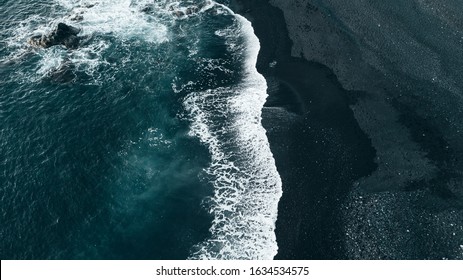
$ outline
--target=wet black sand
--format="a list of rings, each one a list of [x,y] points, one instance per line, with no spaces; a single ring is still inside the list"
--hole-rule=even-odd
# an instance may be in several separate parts
[[[269,98],[263,113],[263,124],[267,131],[271,146],[283,183],[283,197],[279,205],[279,213],[277,225],[277,237],[280,249],[277,258],[286,259],[312,259],[343,258],[342,220],[339,211],[354,181],[372,172],[376,166],[373,160],[375,153],[369,140],[359,127],[349,106],[349,93],[341,87],[333,73],[326,66],[290,56],[291,43],[288,37],[281,11],[268,5],[263,1],[253,1],[254,7],[244,7],[244,10],[252,9],[250,15],[255,31],[261,42],[261,51],[258,63],[258,70],[267,78],[269,86]],[[288,116],[278,115],[279,108],[286,108]],[[273,61],[277,62],[274,67],[269,66]]]
[[[458,152],[448,152],[448,145],[441,133],[433,124],[417,114],[412,106],[416,100],[407,103],[407,93],[417,86],[412,79],[403,79],[400,94],[389,94],[391,88],[397,89],[397,83],[378,79],[379,73],[359,71],[357,79],[366,80],[362,91],[345,90],[331,69],[320,63],[291,55],[292,42],[288,35],[287,25],[282,10],[272,6],[265,0],[249,1],[232,1],[232,8],[250,19],[262,45],[256,68],[267,78],[269,97],[263,111],[263,121],[283,184],[283,196],[280,202],[276,233],[279,249],[276,259],[420,259],[461,258],[463,250],[459,245],[463,243],[463,227],[461,193],[461,186],[449,184],[458,168],[455,162]],[[346,49],[346,56],[354,53]]]

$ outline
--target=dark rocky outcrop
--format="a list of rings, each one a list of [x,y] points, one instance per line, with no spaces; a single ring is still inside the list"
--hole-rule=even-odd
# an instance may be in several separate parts
[[[76,49],[79,45],[80,39],[77,35],[80,33],[80,29],[63,23],[59,23],[54,31],[49,34],[40,35],[34,36],[29,39],[28,43],[34,46],[40,47],[47,48],[57,45],[62,45],[69,49]]]

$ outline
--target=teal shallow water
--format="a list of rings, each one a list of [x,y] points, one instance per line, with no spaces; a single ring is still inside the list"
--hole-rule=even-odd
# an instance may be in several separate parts
[[[191,246],[207,234],[208,218],[199,204],[209,189],[196,178],[201,168],[207,164],[208,155],[197,141],[185,136],[188,124],[175,117],[181,111],[180,97],[172,93],[170,81],[175,74],[171,45],[147,42],[136,38],[123,39],[104,33],[95,36],[83,54],[71,54],[60,48],[41,50],[28,50],[2,65],[1,125],[2,175],[2,258],[185,258]],[[66,59],[77,60],[75,64],[71,62],[73,81],[64,83],[51,78],[54,65],[43,71],[44,64]],[[49,12],[52,8],[39,5],[34,10],[29,3],[24,3],[31,17],[41,10]],[[2,52],[3,57],[19,52],[13,47]],[[99,51],[100,41],[108,45],[106,49]],[[10,21],[9,31],[16,27],[15,22]],[[18,15],[17,19],[28,19],[27,15]],[[16,10],[22,7],[15,2]]]
[[[2,259],[157,259],[214,258],[270,258],[271,254],[256,256],[257,249],[245,245],[248,239],[227,238],[230,223],[237,225],[249,223],[247,209],[240,208],[246,196],[267,186],[276,188],[276,192],[269,194],[278,202],[279,179],[267,143],[258,118],[265,96],[265,80],[252,78],[256,55],[251,55],[246,44],[251,38],[242,21],[226,8],[208,1],[135,1],[110,0],[100,1],[93,6],[82,5],[81,1],[61,1],[30,4],[23,1],[1,1],[2,30],[0,60],[0,118],[1,252]],[[78,50],[70,51],[58,46],[46,49],[33,49],[26,44],[27,37],[50,32],[59,21],[82,28],[82,44]],[[264,239],[250,230],[240,234],[275,244],[273,230],[277,203],[273,203],[251,229],[270,228]],[[249,104],[256,104],[248,110],[235,110],[232,102],[240,102],[247,93]],[[183,11],[193,5],[200,7],[193,15],[179,17],[174,11]],[[260,156],[273,167],[255,171],[258,167],[253,161]],[[247,130],[265,150],[239,140],[247,137]],[[221,100],[223,114],[214,111],[213,100]],[[228,179],[225,201],[219,180]],[[76,14],[83,14],[83,21],[75,23],[69,19]],[[247,248],[248,254],[238,255],[238,248]],[[224,214],[223,203],[227,203],[228,213]],[[255,180],[246,173],[258,175]],[[249,113],[258,115],[248,120]],[[198,97],[202,103],[192,103]]]

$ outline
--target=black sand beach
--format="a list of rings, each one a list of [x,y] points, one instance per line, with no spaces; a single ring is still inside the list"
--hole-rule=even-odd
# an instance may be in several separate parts
[[[360,28],[348,30],[360,18],[366,21],[365,26],[373,23],[361,12],[337,10],[336,1],[295,0],[291,1],[258,0],[254,1],[232,1],[232,8],[250,19],[262,45],[257,67],[267,80],[269,97],[263,112],[263,121],[283,183],[283,196],[280,202],[276,233],[279,248],[278,259],[463,259],[463,196],[462,163],[458,160],[463,151],[460,130],[448,128],[462,126],[454,119],[459,110],[453,105],[461,102],[461,84],[455,71],[459,66],[443,58],[441,64],[447,76],[434,79],[423,70],[418,74],[411,73],[415,62],[412,58],[399,66],[390,62],[392,55],[407,57],[405,46],[404,53],[390,54],[388,48],[382,49],[391,39]],[[445,49],[428,43],[429,48],[445,57]],[[411,24],[414,38],[421,38],[418,26]],[[354,1],[357,8],[364,4],[365,14],[370,7],[363,1]],[[376,25],[397,28],[386,22],[378,21]],[[372,7],[374,12],[387,10],[391,7]],[[439,110],[456,113],[449,116],[439,115]]]

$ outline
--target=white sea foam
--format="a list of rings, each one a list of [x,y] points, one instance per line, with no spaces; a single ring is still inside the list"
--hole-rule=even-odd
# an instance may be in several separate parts
[[[57,63],[65,61],[71,63],[75,68],[85,72],[90,76],[94,76],[96,83],[99,75],[97,70],[100,65],[107,63],[103,58],[103,53],[111,44],[107,39],[112,37],[120,41],[142,41],[156,45],[169,41],[169,23],[161,14],[168,14],[167,10],[158,7],[152,15],[142,12],[143,7],[153,1],[109,0],[89,1],[67,0],[55,0],[62,8],[58,13],[45,16],[34,15],[22,21],[15,29],[10,31],[11,35],[5,43],[13,51],[4,60],[20,59],[23,55],[31,52],[31,50],[41,57],[36,73],[22,76],[30,76],[27,81],[43,78],[60,67]],[[34,35],[49,34],[60,21],[78,27],[83,31],[78,35],[83,37],[83,44],[76,50],[68,51],[58,46],[49,49],[35,50],[27,45],[27,39]],[[82,16],[82,20],[78,22],[70,20],[76,15]],[[159,6],[162,1],[155,1]]]
[[[217,36],[231,37],[230,45],[235,43],[233,38],[244,35],[246,58],[244,65],[245,76],[241,83],[235,87],[214,88],[200,92],[194,92],[187,96],[184,103],[192,121],[190,133],[206,144],[211,154],[211,163],[206,171],[214,187],[214,194],[208,207],[214,217],[211,229],[211,238],[198,245],[190,258],[197,259],[271,259],[276,255],[278,248],[274,231],[277,215],[278,203],[282,193],[280,180],[264,129],[261,124],[261,111],[266,99],[266,81],[257,71],[255,66],[260,46],[259,40],[255,35],[250,22],[241,16],[235,14],[225,6],[220,5],[221,9],[235,16],[238,30],[229,29],[216,32]]]
[[[79,68],[84,70],[88,75],[95,76],[97,72],[98,66],[107,63],[102,57],[103,52],[110,47],[110,42],[108,42],[108,37],[113,37],[120,41],[142,41],[156,45],[169,41],[169,32],[168,27],[163,20],[159,18],[156,14],[150,15],[142,12],[143,7],[151,1],[112,0],[90,1],[56,0],[62,6],[69,11],[68,16],[55,21],[61,21],[79,27],[83,31],[78,35],[86,37],[97,36],[97,39],[91,40],[91,44],[85,44],[71,54],[69,60]],[[77,24],[69,20],[77,14],[83,17]],[[128,61],[122,61],[123,64]]]
[[[259,42],[249,21],[222,5],[206,1],[199,13],[217,6],[216,15],[226,14],[236,16],[236,27],[217,31],[216,35],[227,39],[228,51],[233,52],[245,51],[244,77],[240,84],[232,87],[214,88],[199,92],[193,92],[186,97],[184,104],[192,121],[190,134],[200,139],[208,148],[211,154],[211,163],[206,171],[214,187],[214,194],[207,206],[214,218],[210,229],[211,237],[197,246],[191,257],[201,259],[271,259],[276,255],[278,248],[274,231],[277,214],[278,203],[282,193],[280,180],[264,129],[261,124],[261,111],[266,99],[266,81],[257,71],[255,67],[260,46]],[[134,3],[127,0],[78,1],[67,0],[55,0],[71,14],[81,13],[84,19],[78,23],[71,22],[69,16],[36,18],[27,19],[11,42],[20,45],[27,41],[26,35],[49,33],[58,22],[65,22],[83,29],[82,35],[100,34],[113,36],[123,40],[137,39],[158,44],[169,40],[168,25],[164,22],[165,18],[180,20],[171,9],[185,9],[179,1],[141,1]],[[63,63],[64,59],[92,74],[99,64],[105,63],[100,54],[109,47],[109,43],[102,38],[71,52],[59,48],[53,48],[37,51],[41,58],[39,73],[45,75]],[[141,7],[149,4],[158,9],[158,16],[163,17],[162,21],[157,22],[156,17],[141,12]],[[216,62],[205,60],[205,71],[229,71]],[[195,82],[191,81],[175,90],[181,90],[196,86]],[[245,42],[244,46],[238,41],[237,37],[244,38]],[[196,49],[192,49],[190,53],[193,58],[196,54]],[[95,4],[92,8],[86,4]]]
[[[82,20],[78,24],[82,29],[82,35],[95,34],[93,33],[104,34],[110,34],[119,38],[130,40],[137,39],[155,43],[159,43],[168,41],[168,28],[164,24],[159,22],[155,16],[144,13],[141,10],[149,1],[113,0],[85,1],[57,0],[58,3],[70,11],[70,18],[77,14],[82,15]],[[69,18],[62,19],[71,24]]]

